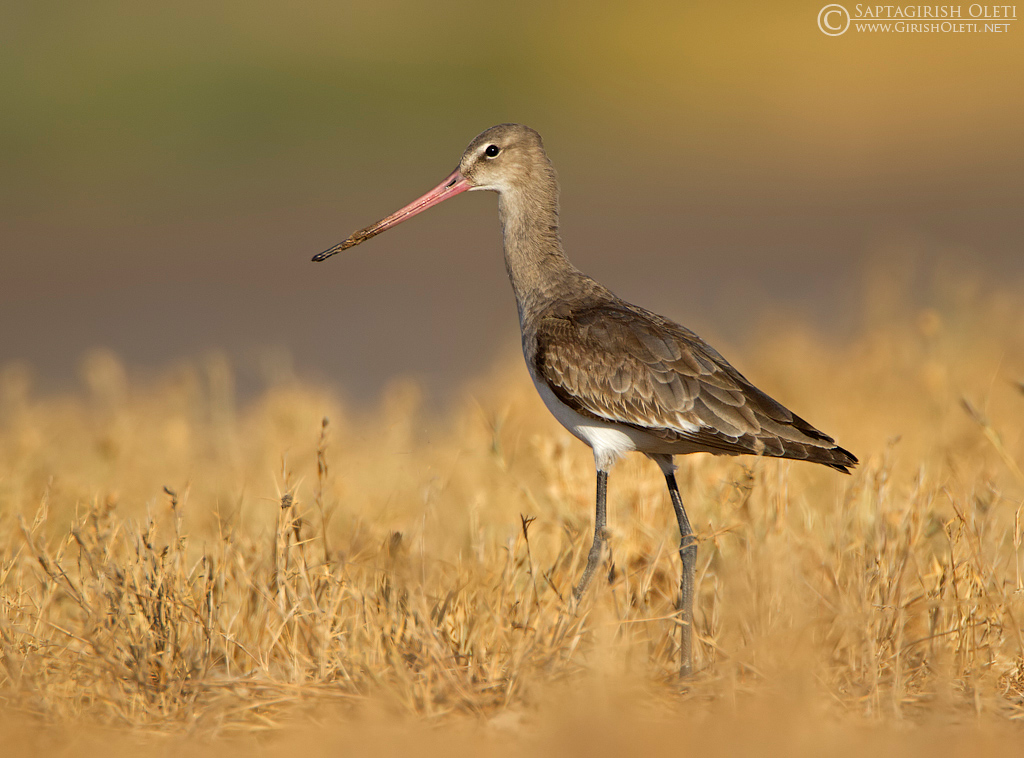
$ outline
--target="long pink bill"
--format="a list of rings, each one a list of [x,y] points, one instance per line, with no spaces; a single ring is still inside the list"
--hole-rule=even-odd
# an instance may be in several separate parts
[[[393,214],[372,225],[354,233],[341,243],[314,256],[312,260],[317,262],[325,260],[331,256],[355,246],[423,211],[471,188],[470,184],[457,169],[435,188]]]

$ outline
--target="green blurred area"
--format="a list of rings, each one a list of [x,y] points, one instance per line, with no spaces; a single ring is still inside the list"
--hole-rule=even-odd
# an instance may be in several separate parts
[[[515,101],[532,98],[532,82],[518,75],[538,68],[516,52],[514,19],[504,18],[499,28],[479,21],[474,4],[316,3],[185,3],[145,5],[130,2],[25,4],[15,8],[4,33],[0,79],[6,105],[0,126],[5,166],[4,195],[26,209],[66,192],[69,198],[88,191],[122,192],[131,203],[130,184],[144,177],[161,181],[155,193],[170,197],[190,186],[201,193],[258,180],[266,163],[295,163],[300,174],[317,165],[326,170],[365,164],[353,152],[369,157],[415,130],[411,145],[463,129],[467,111],[516,111]]]
[[[715,154],[736,169],[785,163],[799,176],[838,175],[854,181],[868,173],[943,175],[955,167],[995,172],[1023,155],[1019,137],[1023,102],[1021,29],[1001,35],[853,35],[829,39],[815,28],[816,7],[805,2],[684,5],[676,2],[616,3],[350,2],[188,2],[143,4],[115,1],[12,3],[5,12],[0,51],[0,86],[5,104],[0,122],[6,201],[30,210],[35,203],[102,190],[135,197],[130,187],[142,177],[161,179],[156,194],[171,196],[189,186],[200,193],[257,182],[262,172],[252,157],[305,172],[311,162],[325,171],[373,166],[376,161],[435,161],[434,152],[504,118],[529,121],[573,138],[572,157],[636,163],[645,171],[666,171]]]

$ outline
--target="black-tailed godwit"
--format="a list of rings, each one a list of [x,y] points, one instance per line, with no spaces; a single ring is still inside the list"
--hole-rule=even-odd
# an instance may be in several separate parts
[[[594,576],[606,541],[606,499],[608,472],[618,458],[630,451],[642,452],[658,464],[665,477],[679,527],[682,568],[679,605],[681,617],[681,672],[691,673],[694,577],[697,546],[674,475],[673,455],[701,452],[729,455],[752,454],[811,461],[848,473],[857,458],[753,385],[708,344],[690,330],[656,314],[624,301],[570,264],[560,243],[557,178],[537,132],[519,124],[503,124],[487,130],[470,142],[457,167],[441,184],[409,205],[313,258],[317,262],[354,246],[447,199],[468,190],[497,191],[506,266],[518,306],[523,351],[532,380],[546,406],[563,426],[593,449],[597,476],[595,533],[584,572],[573,593],[577,604]]]

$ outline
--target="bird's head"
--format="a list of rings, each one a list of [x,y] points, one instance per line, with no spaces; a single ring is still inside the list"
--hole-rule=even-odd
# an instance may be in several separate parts
[[[488,129],[476,137],[467,148],[460,161],[458,172],[470,186],[470,190],[492,190],[501,193],[535,183],[539,172],[548,173],[551,169],[539,133],[528,127],[517,124],[503,124]]]
[[[413,202],[373,225],[353,234],[343,242],[315,256],[313,261],[322,261],[334,254],[352,247],[451,197],[468,190],[490,190],[508,194],[533,185],[546,186],[554,182],[554,171],[545,153],[540,135],[534,129],[518,124],[502,124],[484,131],[473,140],[464,153],[457,168],[436,187]]]

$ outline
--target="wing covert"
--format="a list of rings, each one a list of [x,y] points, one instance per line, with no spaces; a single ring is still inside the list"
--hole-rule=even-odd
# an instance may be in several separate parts
[[[602,303],[563,313],[549,313],[538,320],[532,366],[562,401],[582,415],[638,427],[671,441],[690,442],[720,453],[750,453],[803,458],[813,457],[806,448],[834,447],[833,441],[749,383],[725,359],[690,330],[634,306]]]

